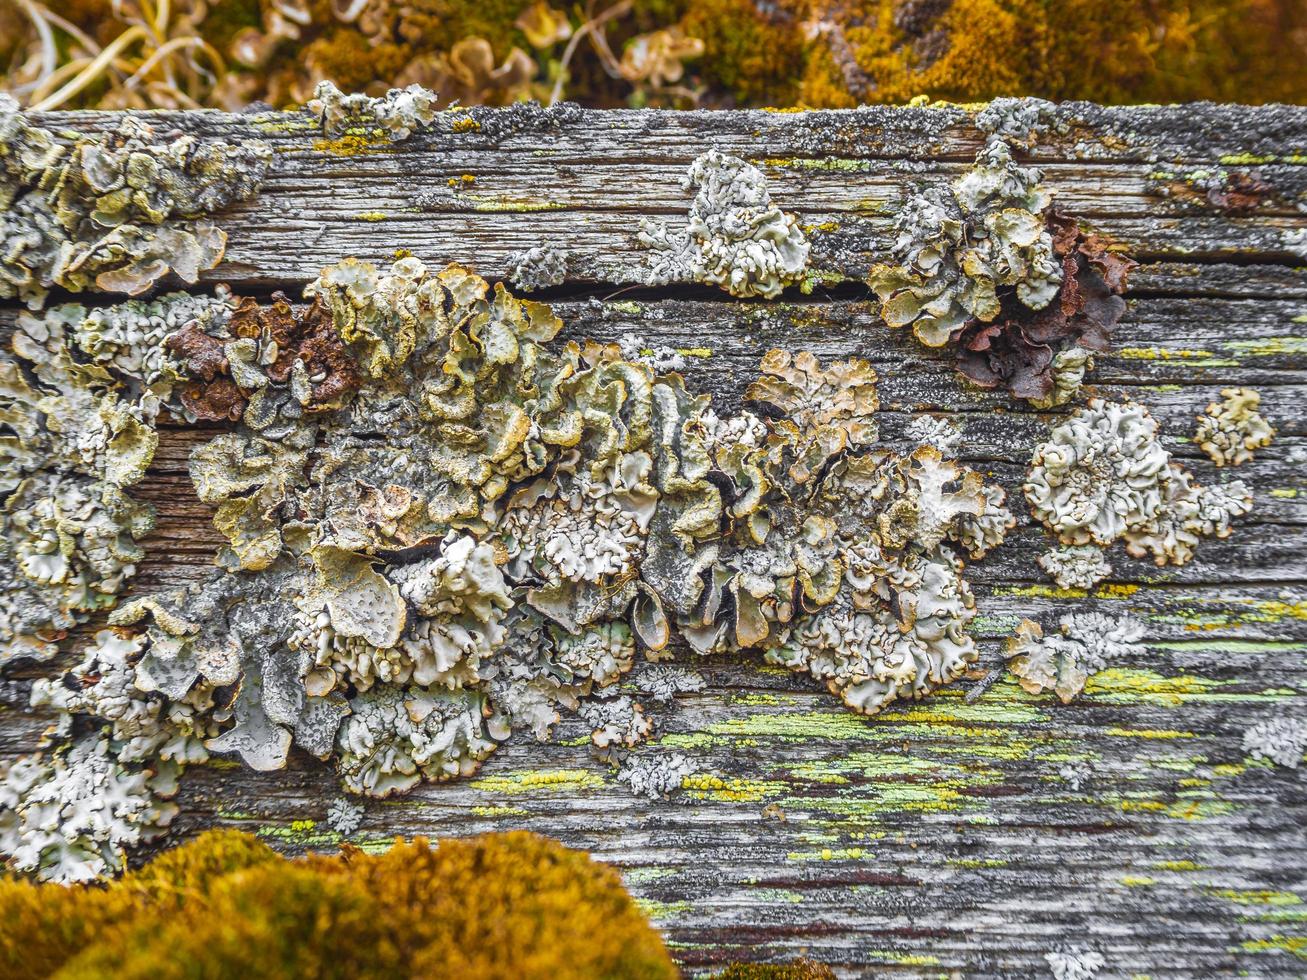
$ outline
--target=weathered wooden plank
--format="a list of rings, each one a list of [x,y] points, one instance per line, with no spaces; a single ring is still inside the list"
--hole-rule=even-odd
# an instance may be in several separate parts
[[[659,725],[654,749],[687,754],[697,773],[679,803],[636,799],[588,749],[579,722],[564,722],[555,744],[512,740],[474,778],[367,805],[356,843],[380,847],[395,834],[460,834],[519,826],[560,837],[620,866],[692,976],[732,958],[775,960],[806,953],[852,976],[1043,976],[1053,948],[1099,949],[1112,976],[1301,976],[1307,873],[1307,774],[1249,761],[1241,734],[1259,720],[1307,712],[1307,271],[1304,258],[1307,108],[1103,107],[1075,104],[1050,109],[1025,159],[1040,163],[1060,201],[1142,257],[1113,353],[1099,358],[1089,392],[1141,400],[1159,421],[1168,447],[1203,482],[1245,479],[1257,503],[1228,541],[1206,541],[1184,569],[1160,569],[1112,550],[1115,575],[1091,595],[1056,590],[1033,562],[1050,540],[1029,521],[1019,489],[1032,448],[1068,409],[1043,413],[961,382],[945,356],[885,327],[860,277],[884,249],[895,208],[916,183],[955,176],[985,141],[973,108],[948,107],[809,113],[593,113],[570,108],[453,111],[406,144],[324,140],[306,115],[155,114],[157,126],[273,143],[278,163],[260,198],[219,217],[230,238],[226,262],[205,277],[253,292],[298,291],[324,265],[349,255],[386,262],[402,246],[432,265],[456,259],[500,279],[513,252],[551,239],[570,255],[568,282],[543,294],[568,324],[562,337],[692,348],[684,374],[723,411],[737,410],[762,353],[773,346],[871,360],[880,375],[882,439],[894,445],[913,416],[948,413],[964,430],[962,456],[1005,487],[1019,523],[1003,548],[968,569],[980,613],[971,626],[983,653],[968,677],[923,702],[896,705],[872,720],[853,716],[815,683],[745,656],[676,659],[705,676],[705,688],[649,707]],[[675,219],[690,203],[679,182],[687,162],[713,145],[759,163],[779,206],[799,214],[814,244],[815,288],[774,303],[741,302],[700,287],[635,288],[644,257],[633,238],[642,214]],[[177,838],[217,824],[252,829],[289,852],[339,843],[322,821],[336,783],[325,766],[296,754],[288,771],[264,776],[224,762],[187,773]],[[1025,694],[1001,670],[1001,641],[1026,616],[1050,625],[1070,609],[1132,614],[1145,624],[1148,653],[1096,676],[1075,704]],[[134,590],[151,592],[206,573],[219,538],[185,475],[187,454],[214,431],[165,428],[149,478],[133,491],[160,511]],[[1190,442],[1195,415],[1231,383],[1256,387],[1279,438],[1249,466],[1218,472]],[[0,757],[30,750],[49,720],[24,708],[33,667],[0,684]],[[1238,213],[1194,192],[1195,172],[1254,172],[1269,190]],[[104,130],[114,116],[73,112],[40,119],[59,130]],[[643,664],[623,684],[639,695]],[[0,308],[0,335],[17,312]]]
[[[817,273],[860,278],[886,244],[894,211],[917,182],[947,180],[961,171],[985,139],[973,111],[945,107],[808,113],[610,113],[569,110],[519,111],[515,117],[483,110],[443,113],[432,129],[398,145],[359,137],[325,140],[307,114],[247,115],[158,113],[159,127],[176,125],[230,139],[264,138],[274,147],[277,162],[258,200],[233,208],[223,221],[231,236],[226,263],[207,277],[262,286],[301,284],[344,254],[382,262],[400,247],[433,264],[464,260],[491,279],[505,276],[512,254],[542,242],[554,242],[569,255],[569,276],[579,282],[625,284],[638,281],[646,258],[635,239],[639,217],[682,215],[690,202],[679,182],[690,160],[714,145],[762,165],[778,204],[798,214],[811,231]],[[1300,150],[1307,145],[1307,110],[1292,107],[1119,109],[1069,105],[1052,111],[1028,156],[1046,164],[1046,184],[1061,204],[1146,259],[1302,263],[1307,232],[1307,168]],[[1263,214],[1232,214],[1224,204],[1185,190],[1221,168],[1256,173]],[[112,126],[111,114],[55,113],[35,118],[56,129]]]

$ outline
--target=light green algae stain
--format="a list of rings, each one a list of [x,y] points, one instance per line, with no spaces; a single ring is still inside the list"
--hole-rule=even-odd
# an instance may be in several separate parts
[[[1126,704],[1148,704],[1158,706],[1173,707],[1192,702],[1219,703],[1240,703],[1279,702],[1293,697],[1296,692],[1284,689],[1271,689],[1260,692],[1222,693],[1219,689],[1238,685],[1237,681],[1218,681],[1207,678],[1185,675],[1167,677],[1148,670],[1120,668],[1111,668],[1091,676],[1085,686],[1085,696],[1087,700],[1099,703]]]
[[[693,903],[687,901],[675,902],[665,902],[644,898],[634,898],[634,903],[652,920],[662,922],[674,921],[683,917],[694,908]]]
[[[1242,356],[1274,357],[1307,353],[1307,337],[1295,336],[1280,336],[1256,339],[1225,341],[1220,346]]]
[[[518,794],[548,792],[573,792],[604,787],[605,781],[599,774],[583,769],[560,769],[556,770],[528,770],[510,773],[480,776],[470,781],[470,788],[496,794]]]

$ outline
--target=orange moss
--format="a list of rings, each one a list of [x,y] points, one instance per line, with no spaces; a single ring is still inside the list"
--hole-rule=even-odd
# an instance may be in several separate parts
[[[704,41],[704,53],[696,65],[697,72],[711,88],[724,90],[736,102],[743,105],[791,104],[798,96],[805,60],[805,46],[796,14],[780,5],[763,9],[753,0],[695,0],[679,23],[685,34]]]
[[[151,864],[104,889],[0,881],[0,974],[7,976],[113,977],[159,980],[196,976],[376,978],[402,976],[439,976],[456,980],[516,980],[606,977],[615,980],[671,980],[678,975],[659,937],[625,891],[615,871],[546,839],[522,832],[440,842],[437,848],[420,838],[375,857],[349,847],[339,855],[285,861],[249,835],[217,831],[155,859]]]
[[[838,106],[864,101],[900,104],[918,94],[958,102],[983,101],[1001,95],[1029,95],[1055,99],[1087,99],[1110,103],[1161,102],[1208,98],[1252,103],[1300,99],[1305,81],[1301,58],[1307,45],[1307,12],[1294,0],[1041,0],[872,0],[864,4],[832,6],[819,17],[825,23],[803,80],[801,98],[807,104]]]

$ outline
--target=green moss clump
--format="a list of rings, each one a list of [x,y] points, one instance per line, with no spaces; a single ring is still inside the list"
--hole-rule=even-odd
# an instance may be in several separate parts
[[[250,835],[212,831],[103,889],[0,880],[0,976],[79,978],[308,977],[374,978],[416,975],[475,980],[606,977],[615,980],[673,980],[678,974],[659,936],[626,893],[616,872],[550,840],[520,832],[430,844],[420,838],[375,857],[348,847],[340,855],[284,860]]]

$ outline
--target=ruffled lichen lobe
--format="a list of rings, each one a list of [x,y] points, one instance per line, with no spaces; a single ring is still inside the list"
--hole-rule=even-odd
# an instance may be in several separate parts
[[[1069,703],[1081,693],[1089,677],[1115,662],[1135,659],[1143,653],[1143,624],[1129,617],[1113,617],[1097,612],[1065,614],[1059,621],[1059,632],[1046,634],[1038,623],[1025,619],[1005,644],[1010,669],[1025,690],[1034,695],[1052,690],[1063,703]]]
[[[643,218],[637,240],[652,253],[646,280],[655,286],[672,282],[698,282],[718,286],[734,296],[776,298],[786,286],[803,281],[810,246],[795,216],[774,206],[762,171],[741,159],[714,149],[695,158],[682,182],[683,189],[696,191],[685,228],[677,231],[664,222]]]
[[[994,135],[977,155],[975,165],[946,187],[929,187],[910,195],[896,219],[891,262],[874,265],[867,280],[881,301],[882,316],[891,329],[911,326],[917,339],[928,347],[952,347],[959,371],[982,388],[1003,387],[1038,407],[1051,407],[1071,400],[1091,363],[1090,352],[1107,350],[1113,328],[1127,307],[1121,295],[1133,263],[1097,235],[1084,232],[1076,220],[1053,210],[1051,195],[1041,186],[1042,171],[1018,165],[1006,140]]]
[[[313,99],[305,106],[317,119],[324,133],[331,138],[341,137],[355,129],[362,129],[366,132],[379,131],[388,139],[397,142],[405,140],[415,133],[431,126],[436,117],[437,95],[419,84],[411,84],[404,88],[392,88],[383,96],[375,97],[362,93],[344,93],[330,80],[322,80],[316,86]]]
[[[178,133],[161,134],[139,117],[125,117],[112,134],[79,136],[69,143],[30,123],[7,96],[0,99],[0,298],[16,298],[39,310],[50,289],[140,294],[169,271],[190,284],[220,262],[227,236],[208,216],[256,195],[272,161],[271,147],[257,140],[234,144]]]
[[[1188,471],[1174,461],[1160,440],[1157,424],[1144,407],[1132,402],[1116,403],[1095,398],[1054,429],[1033,455],[1024,488],[1033,516],[1047,527],[1067,549],[1047,555],[1040,563],[1052,576],[1087,589],[1110,569],[1086,549],[1105,549],[1122,539],[1130,556],[1151,558],[1158,566],[1183,565],[1191,560],[1202,536],[1228,537],[1232,530],[1231,520],[1251,510],[1252,494],[1240,480],[1204,488],[1195,483]]]
[[[1217,466],[1238,466],[1251,461],[1256,451],[1271,444],[1276,431],[1259,412],[1261,397],[1259,393],[1249,388],[1226,388],[1221,391],[1222,401],[1209,403],[1205,412],[1197,417],[1198,425],[1193,439]]]

